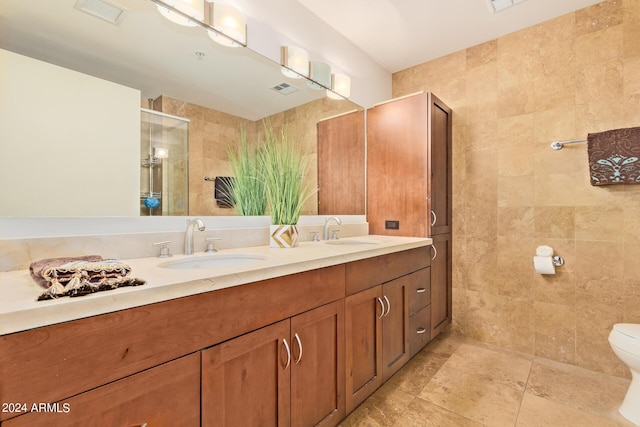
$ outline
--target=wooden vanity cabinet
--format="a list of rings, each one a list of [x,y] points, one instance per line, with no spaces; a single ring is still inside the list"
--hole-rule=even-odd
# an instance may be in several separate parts
[[[415,271],[426,271],[430,261],[428,246],[403,252],[376,257],[347,264],[346,276],[347,296],[345,302],[346,376],[346,399],[347,413],[353,410],[410,359],[410,308],[415,290],[421,288],[428,287],[424,273],[416,274]],[[369,273],[374,270],[378,275]]]
[[[39,412],[32,412],[3,422],[2,427],[48,427],[53,425],[82,427],[95,425],[106,426],[140,426],[145,425],[157,427],[196,427],[200,425],[200,353],[195,353],[70,398],[52,405],[41,407]]]
[[[432,268],[431,284],[432,288],[430,329],[429,334],[432,338],[443,330],[452,321],[451,299],[452,285],[451,281],[452,185],[452,110],[434,94],[423,92],[395,99],[367,110],[367,217],[370,233],[399,236],[430,237],[434,240],[434,247],[438,252],[437,268]]]
[[[344,381],[344,301],[340,300],[247,334],[203,351],[202,364],[202,426],[295,426],[336,426],[345,416]]]

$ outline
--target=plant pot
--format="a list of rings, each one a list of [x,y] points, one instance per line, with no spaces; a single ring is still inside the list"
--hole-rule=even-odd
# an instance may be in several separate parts
[[[291,248],[297,246],[298,236],[298,231],[296,225],[270,225],[270,247],[275,248]]]

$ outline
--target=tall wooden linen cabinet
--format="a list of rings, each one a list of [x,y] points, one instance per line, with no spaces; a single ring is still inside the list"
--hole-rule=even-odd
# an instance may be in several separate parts
[[[418,93],[377,105],[367,111],[367,216],[370,234],[400,236],[429,237],[433,239],[431,254],[431,308],[430,323],[431,339],[452,321],[452,244],[452,110],[432,93]]]

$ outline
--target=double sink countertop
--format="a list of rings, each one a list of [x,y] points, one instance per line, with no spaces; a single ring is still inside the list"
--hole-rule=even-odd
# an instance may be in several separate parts
[[[291,249],[272,248],[263,246],[222,250],[212,254],[175,255],[170,258],[152,257],[120,260],[131,267],[131,276],[147,281],[145,285],[134,287],[125,287],[73,298],[65,297],[54,300],[37,301],[38,297],[44,290],[34,282],[27,269],[0,273],[0,335],[4,335],[64,322],[216,290],[345,263],[429,245],[433,242],[428,238],[399,237],[369,235],[341,239],[337,241],[303,242]],[[205,263],[218,258],[216,267],[207,268]],[[200,268],[190,268],[182,262],[200,264]]]

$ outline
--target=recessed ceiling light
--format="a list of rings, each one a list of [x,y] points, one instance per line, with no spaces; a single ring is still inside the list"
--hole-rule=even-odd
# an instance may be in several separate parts
[[[523,2],[525,0],[488,0],[490,9],[492,13],[494,13],[502,10],[514,5],[515,4]]]
[[[75,6],[76,9],[84,12],[118,26],[125,18],[127,11],[122,7],[108,0],[77,0]]]

